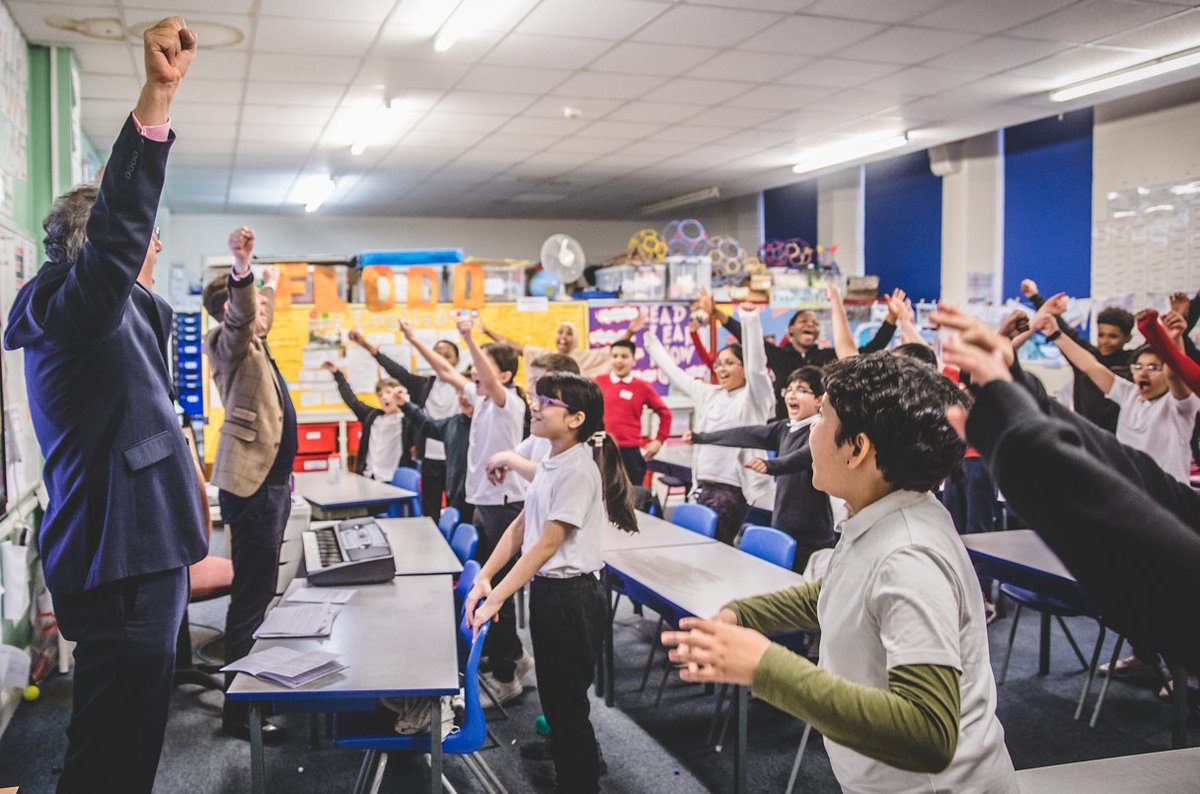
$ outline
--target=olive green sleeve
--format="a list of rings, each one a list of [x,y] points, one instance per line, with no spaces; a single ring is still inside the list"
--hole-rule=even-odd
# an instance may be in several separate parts
[[[727,605],[737,616],[739,624],[766,634],[797,630],[817,630],[819,626],[817,615],[817,602],[821,589],[821,579],[790,588],[733,602]]]
[[[897,666],[888,670],[888,690],[856,684],[816,667],[809,660],[773,643],[759,662],[751,688],[754,694],[771,704],[812,724],[824,737],[871,758],[906,771],[924,773],[942,772],[953,760],[959,735],[961,672],[951,667],[925,664]]]

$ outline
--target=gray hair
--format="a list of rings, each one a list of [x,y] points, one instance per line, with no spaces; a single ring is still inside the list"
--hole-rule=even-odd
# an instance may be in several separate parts
[[[99,192],[99,183],[85,183],[77,186],[57,197],[43,222],[43,228],[46,234],[43,241],[47,262],[66,266],[75,263],[86,237],[86,226]]]

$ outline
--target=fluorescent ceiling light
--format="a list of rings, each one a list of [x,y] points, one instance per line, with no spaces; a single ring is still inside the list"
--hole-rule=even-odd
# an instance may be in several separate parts
[[[448,50],[461,39],[468,38],[495,27],[514,4],[514,0],[460,0],[434,35],[434,50],[440,53]]]
[[[708,188],[681,195],[643,206],[641,210],[643,214],[652,214],[720,197],[719,187],[714,186]]]
[[[394,99],[386,104],[379,105],[370,115],[366,123],[361,126],[351,146],[351,154],[357,156],[362,154],[368,147],[394,141],[399,135],[404,125],[401,110],[402,104],[400,100]]]
[[[292,199],[303,203],[306,213],[315,212],[335,191],[337,183],[333,178],[327,175],[316,175],[303,178],[297,182],[292,192]]]
[[[841,163],[852,161],[901,147],[908,143],[908,133],[881,136],[857,136],[840,143],[811,150],[798,162],[792,167],[793,173],[805,173]]]
[[[1063,102],[1105,91],[1194,66],[1200,65],[1200,46],[1191,49],[1169,54],[1143,64],[1080,82],[1054,90],[1049,93],[1049,99],[1054,102]]]

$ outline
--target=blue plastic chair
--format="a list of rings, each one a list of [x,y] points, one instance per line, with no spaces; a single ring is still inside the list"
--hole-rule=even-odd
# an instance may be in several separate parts
[[[439,529],[448,542],[454,530],[460,522],[461,517],[460,512],[456,507],[447,507],[442,510],[437,523]]]
[[[482,747],[487,736],[487,727],[480,698],[479,683],[479,663],[490,623],[482,627],[476,636],[464,615],[460,618],[459,634],[470,649],[461,673],[466,713],[463,723],[456,731],[442,738],[442,753],[470,756],[467,767],[486,788],[490,789],[498,782],[493,771],[476,751]],[[393,718],[385,714],[373,713],[365,716],[347,715],[339,716],[335,738],[336,746],[366,750],[359,778],[368,787],[375,777],[381,752],[403,751],[421,753],[429,753],[431,746],[431,735],[427,733],[403,735],[394,733]]]
[[[397,487],[414,492],[414,496],[403,500],[399,503],[390,505],[388,511],[388,517],[412,517],[421,515],[420,493],[421,487],[421,475],[417,469],[408,467],[398,467],[394,472],[390,483]]]
[[[671,516],[670,522],[710,538],[715,538],[718,520],[718,514],[709,507],[694,503],[686,503],[677,506]]]
[[[472,589],[474,584],[481,569],[481,565],[477,560],[469,559],[463,562],[463,569],[455,586],[455,595],[457,605],[461,606]]]
[[[464,563],[468,560],[472,559],[478,544],[479,535],[477,530],[472,524],[459,524],[455,530],[450,542],[451,547],[460,561]]]
[[[757,525],[750,525],[743,531],[739,545],[742,551],[787,569],[791,570],[794,562],[797,546],[796,540],[781,530],[772,527]]]

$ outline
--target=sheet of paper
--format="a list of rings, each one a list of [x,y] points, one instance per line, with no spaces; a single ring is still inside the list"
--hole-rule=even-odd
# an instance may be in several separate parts
[[[29,682],[31,663],[29,651],[9,645],[0,645],[0,689],[11,687],[25,687]]]
[[[331,631],[334,620],[339,611],[337,607],[330,604],[313,604],[290,607],[277,607],[269,612],[259,628],[254,634],[254,638],[274,638],[327,636]]]
[[[299,603],[320,603],[343,604],[347,603],[356,591],[352,589],[342,589],[311,587],[297,588],[285,601]]]
[[[3,609],[2,614],[5,619],[18,623],[28,612],[30,604],[29,591],[28,547],[8,541],[0,543],[0,581],[4,582]]]
[[[319,650],[304,652],[285,647],[275,647],[251,654],[222,668],[222,672],[242,672],[293,688],[347,668],[336,654]]]

